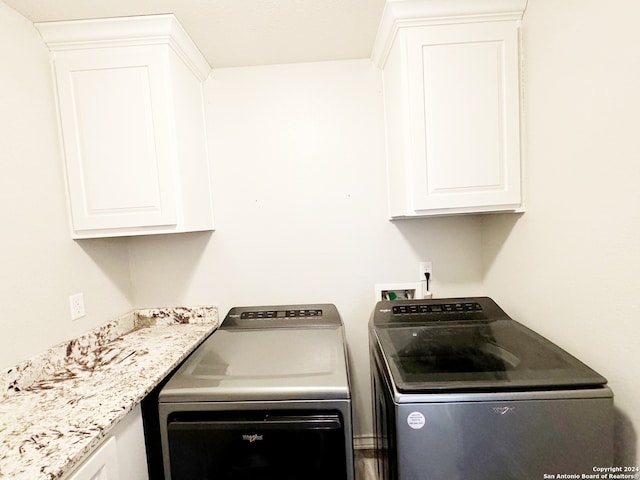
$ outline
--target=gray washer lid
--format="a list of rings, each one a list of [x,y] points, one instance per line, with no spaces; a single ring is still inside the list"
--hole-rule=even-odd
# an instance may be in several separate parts
[[[164,387],[159,396],[160,403],[179,402],[300,400],[350,399],[350,391],[343,328],[339,326],[331,328],[245,329],[219,330],[213,333],[185,362]]]

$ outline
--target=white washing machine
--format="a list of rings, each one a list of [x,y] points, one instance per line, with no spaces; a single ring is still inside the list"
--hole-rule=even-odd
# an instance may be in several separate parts
[[[165,479],[170,480],[295,480],[354,480],[351,397],[344,328],[336,307],[332,304],[233,307],[216,331],[196,349],[160,391],[158,404]]]

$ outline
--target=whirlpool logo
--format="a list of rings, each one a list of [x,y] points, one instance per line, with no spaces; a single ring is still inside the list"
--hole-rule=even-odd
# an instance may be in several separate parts
[[[251,443],[253,443],[257,441],[263,441],[263,435],[257,434],[242,434],[242,439]]]
[[[516,407],[503,406],[499,406],[501,407],[493,407],[492,409],[494,413],[501,415],[506,415],[514,412],[515,408]]]

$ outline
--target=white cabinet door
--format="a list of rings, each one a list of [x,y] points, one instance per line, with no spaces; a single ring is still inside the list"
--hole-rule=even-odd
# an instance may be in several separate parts
[[[170,113],[168,109],[170,90],[163,68],[163,61],[154,47],[126,47],[56,53],[55,61],[61,122],[64,140],[68,185],[74,230],[78,231],[176,224],[176,193],[171,175],[172,171]]]
[[[372,57],[382,71],[385,113],[390,218],[519,210],[521,206],[519,51],[519,26],[525,0],[462,0],[454,2],[434,0],[415,2],[386,2]]]
[[[412,29],[407,33],[408,84],[410,144],[413,170],[410,188],[413,192],[413,211],[447,212],[452,209],[473,211],[514,209],[520,206],[520,175],[518,34],[515,22],[492,22],[487,23],[435,26]]]
[[[120,480],[149,480],[148,473],[143,421],[142,417],[141,406],[138,404],[128,415],[113,428],[112,435],[117,439],[117,450],[119,474]]]
[[[149,480],[146,459],[146,452],[141,407],[138,405],[117,424],[110,433],[108,438],[73,472],[64,480]]]
[[[173,15],[151,15],[141,17],[53,22],[35,24],[53,54],[73,238],[103,237],[213,230],[213,214],[202,83],[210,71],[209,65]]]
[[[67,480],[120,480],[118,465],[116,442],[115,438],[111,437],[88,458],[75,473],[70,476]]]

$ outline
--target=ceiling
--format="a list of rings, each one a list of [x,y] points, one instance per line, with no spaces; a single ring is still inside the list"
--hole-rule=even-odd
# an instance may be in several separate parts
[[[213,68],[365,58],[369,58],[385,0],[107,0],[2,0],[8,5],[33,22],[173,13],[198,46]]]

